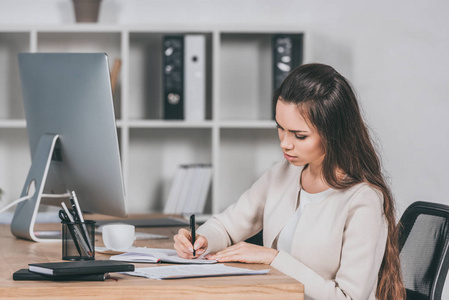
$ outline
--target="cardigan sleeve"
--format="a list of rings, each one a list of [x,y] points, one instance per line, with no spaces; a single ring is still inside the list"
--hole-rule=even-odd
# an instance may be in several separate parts
[[[387,224],[383,212],[383,198],[377,191],[367,186],[354,196],[350,203],[344,230],[341,251],[340,265],[334,279],[328,279],[324,278],[308,267],[307,262],[303,262],[281,250],[270,265],[303,283],[305,287],[306,297],[314,299],[374,299],[374,294],[377,284],[377,277],[383,258],[387,235]]]

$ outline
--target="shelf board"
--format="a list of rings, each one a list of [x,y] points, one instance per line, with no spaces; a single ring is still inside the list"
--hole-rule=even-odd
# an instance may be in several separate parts
[[[274,129],[276,126],[275,122],[271,120],[256,120],[252,121],[238,120],[233,120],[221,121],[218,123],[208,120],[204,121],[164,120],[116,120],[116,126],[119,128],[127,127],[132,128],[174,128],[211,128],[215,126],[226,129]],[[22,119],[11,119],[7,120],[0,120],[0,128],[26,128],[26,120]]]
[[[68,24],[50,25],[28,25],[6,26],[0,26],[0,31],[5,32],[28,32],[32,31],[43,32],[103,32],[114,32],[119,33],[123,30],[123,26],[119,26],[114,24],[100,24],[86,23],[80,24],[72,23],[74,24],[66,23]]]
[[[252,34],[256,33],[271,34],[280,32],[287,33],[300,33],[304,31],[294,26],[257,26],[225,25],[218,25],[214,26],[206,25],[196,25],[176,24],[174,23],[170,25],[148,24],[132,25],[100,23],[64,23],[66,24],[44,25],[27,24],[21,25],[0,25],[0,32],[29,32],[33,31],[40,32],[123,32],[181,32],[217,32],[225,34]]]
[[[209,120],[204,121],[200,121],[168,120],[129,120],[127,121],[122,121],[121,124],[122,126],[126,125],[131,128],[188,128],[212,128],[213,122]]]
[[[0,120],[0,128],[26,128],[26,120],[22,119],[3,119],[5,120]]]
[[[245,129],[275,129],[276,127],[276,123],[272,120],[249,120],[251,121],[243,120],[229,120],[225,121],[220,121],[220,125],[219,126],[220,128],[229,129],[240,129],[238,128]]]

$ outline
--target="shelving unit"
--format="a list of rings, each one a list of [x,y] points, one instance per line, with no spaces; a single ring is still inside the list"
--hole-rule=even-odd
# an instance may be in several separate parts
[[[213,180],[206,213],[218,213],[238,199],[239,195],[270,166],[281,159],[275,124],[271,117],[272,71],[271,36],[277,33],[301,33],[283,28],[236,28],[138,27],[118,25],[82,24],[58,26],[0,27],[0,187],[4,192],[0,207],[18,197],[30,165],[30,157],[23,108],[17,59],[18,52],[107,52],[111,66],[114,59],[119,58],[123,61],[114,101],[127,197],[128,212],[161,212],[177,166],[186,163],[207,163],[213,165]],[[165,34],[182,34],[198,33],[206,35],[206,51],[208,59],[206,65],[206,120],[201,122],[169,121],[162,119],[162,91],[161,87],[162,61],[162,39]]]

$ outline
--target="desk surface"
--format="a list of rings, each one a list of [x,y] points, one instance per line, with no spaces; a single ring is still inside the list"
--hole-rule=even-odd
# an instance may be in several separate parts
[[[61,242],[38,243],[17,239],[10,234],[9,225],[0,225],[0,298],[6,297],[21,298],[32,297],[36,299],[60,298],[67,299],[80,298],[130,299],[161,298],[172,298],[192,299],[205,298],[212,294],[212,299],[225,298],[231,298],[260,299],[278,297],[285,299],[304,299],[304,288],[302,284],[273,268],[268,275],[216,277],[169,280],[154,280],[113,273],[113,277],[118,278],[118,281],[108,280],[101,282],[62,282],[40,281],[12,281],[12,274],[19,269],[28,268],[28,263],[39,263],[61,261]],[[163,240],[137,240],[133,245],[157,248],[173,248],[172,238]],[[137,228],[136,231],[148,232],[173,236],[179,228],[169,227],[167,228]],[[267,265],[230,263],[225,265],[255,269],[271,268]],[[52,230],[59,229],[60,224],[36,224],[36,230]],[[109,255],[96,253],[96,260],[108,259]],[[96,246],[103,246],[101,236],[96,235]],[[137,264],[136,267],[157,267],[160,265],[150,264]]]

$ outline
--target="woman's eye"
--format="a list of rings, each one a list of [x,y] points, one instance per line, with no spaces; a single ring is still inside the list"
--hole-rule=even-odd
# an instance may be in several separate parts
[[[303,140],[307,138],[307,136],[303,136],[295,135],[296,138],[300,140]]]

